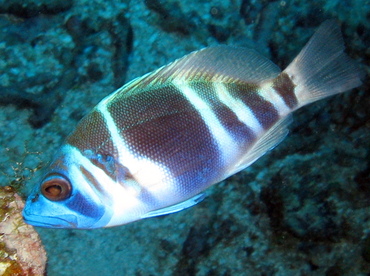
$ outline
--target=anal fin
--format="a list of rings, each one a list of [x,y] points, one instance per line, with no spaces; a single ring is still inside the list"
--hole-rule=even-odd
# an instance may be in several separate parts
[[[289,131],[288,126],[292,121],[292,116],[288,115],[287,117],[282,119],[273,126],[262,135],[256,142],[252,147],[240,161],[236,164],[234,166],[229,174],[230,175],[234,174],[249,166],[262,156],[267,152],[275,147],[285,138]]]

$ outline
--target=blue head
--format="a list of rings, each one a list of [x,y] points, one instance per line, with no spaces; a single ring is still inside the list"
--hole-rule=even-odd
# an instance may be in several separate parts
[[[41,182],[36,186],[27,199],[25,207],[23,211],[23,219],[29,224],[36,226],[55,228],[94,228],[105,227],[111,216],[110,208],[102,203],[102,197],[100,193],[94,186],[93,179],[80,163],[80,157],[73,153],[70,146],[64,146],[56,159],[51,165]]]

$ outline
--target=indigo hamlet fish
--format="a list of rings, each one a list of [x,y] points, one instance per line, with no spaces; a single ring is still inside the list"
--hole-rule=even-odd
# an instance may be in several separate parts
[[[359,86],[363,73],[356,63],[344,53],[344,45],[339,26],[331,20],[323,23],[292,63],[282,72],[276,65],[253,50],[228,46],[209,47],[195,52],[130,82],[105,98],[82,119],[56,155],[42,179],[29,196],[23,214],[25,222],[37,226],[59,228],[96,228],[120,225],[145,218],[177,212],[196,204],[204,198],[203,190],[246,168],[282,141],[287,134],[292,112],[310,103]]]

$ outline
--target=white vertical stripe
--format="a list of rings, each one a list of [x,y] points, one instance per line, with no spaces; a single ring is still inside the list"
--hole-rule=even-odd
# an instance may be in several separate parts
[[[272,82],[269,82],[260,87],[259,91],[259,95],[272,104],[278,112],[278,114],[282,117],[286,116],[287,114],[291,113],[291,109],[287,106],[284,100],[281,95],[280,96],[272,86]]]
[[[69,177],[73,180],[73,184],[78,185],[78,189],[89,196],[86,196],[100,205],[102,201],[107,209],[108,215],[112,212],[109,223],[101,226],[109,226],[118,225],[135,220],[139,219],[141,215],[139,212],[143,209],[142,206],[145,206],[136,195],[136,192],[112,180],[105,172],[105,171],[93,164],[89,158],[85,156],[76,148],[66,144],[63,149],[68,155],[70,159],[68,171],[69,171]],[[109,198],[103,198],[99,192],[85,177],[81,170],[81,166],[91,174],[99,184],[101,184]]]
[[[214,85],[217,95],[220,101],[230,109],[236,115],[238,119],[242,122],[248,127],[257,135],[264,131],[263,127],[248,105],[244,104],[240,99],[237,99],[231,96],[226,87],[221,83],[215,82]]]
[[[124,165],[143,187],[150,187],[154,183],[163,182],[167,175],[168,177],[169,170],[162,165],[155,162],[145,157],[138,155],[131,151],[126,143],[120,134],[119,130],[116,125],[111,115],[107,109],[105,100],[98,104],[97,109],[102,115],[106,123],[106,126],[110,134],[115,147],[118,153],[118,159],[119,163]]]
[[[185,81],[179,80],[174,80],[174,83],[176,86],[199,113],[206,125],[218,147],[220,155],[224,164],[228,164],[235,154],[235,150],[238,146],[236,142],[220,122],[217,117],[207,103],[200,98],[194,90],[187,85]],[[234,149],[231,151],[227,149]]]
[[[128,164],[124,166],[126,166],[131,173],[135,173],[138,169],[137,164],[138,166],[138,161],[135,157],[133,153],[129,150],[125,142],[122,138],[116,125],[111,115],[106,107],[109,99],[106,101],[104,100],[98,104],[97,109],[101,114],[105,121],[107,129],[109,132],[113,143],[116,149],[117,149],[119,162],[121,164]]]
[[[152,209],[148,202],[142,202],[136,197],[140,194],[141,188],[145,188],[148,193],[159,202],[165,205],[171,198],[176,187],[175,183],[176,179],[172,175],[169,169],[163,165],[147,158],[139,155],[131,150],[121,135],[112,117],[107,108],[107,101],[104,100],[98,104],[97,109],[102,115],[105,120],[107,129],[110,133],[114,145],[118,152],[118,162],[126,167],[134,177],[136,181],[130,181],[123,184],[125,191],[114,195],[114,213],[112,218],[108,225],[115,225],[120,224],[127,219],[129,220],[133,217],[140,218],[145,213]],[[125,202],[127,196],[131,196],[130,200],[134,206],[128,206]]]
[[[93,164],[90,159],[81,153],[79,149],[67,144],[63,146],[63,151],[67,153],[69,159],[70,157],[68,170],[69,172],[69,176],[73,181],[74,183],[78,183],[80,189],[84,191],[88,191],[95,190],[95,193],[89,192],[90,196],[96,201],[98,202],[102,199],[96,197],[101,195],[99,189],[95,189],[94,185],[88,182],[82,172],[80,167],[82,167],[90,173],[101,186],[102,188],[110,190],[115,189],[116,183],[106,174],[104,170]]]

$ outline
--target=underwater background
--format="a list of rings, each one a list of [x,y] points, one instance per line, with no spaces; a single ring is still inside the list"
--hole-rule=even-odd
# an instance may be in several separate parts
[[[93,0],[0,0],[0,184],[17,186],[25,197],[65,138],[83,116],[104,97],[128,81],[168,63],[190,52],[207,46],[224,44],[255,48],[284,69],[298,53],[318,26],[327,19],[335,18],[341,24],[348,55],[361,62],[368,75],[361,87],[316,103],[295,112],[289,135],[280,145],[243,171],[208,189],[206,199],[195,207],[171,215],[143,220],[115,228],[91,230],[66,230],[37,228],[48,255],[47,276],[76,275],[175,275],[329,275],[370,275],[370,97],[369,93],[370,27],[370,1],[361,0],[275,1],[239,0],[221,1],[139,0],[135,1]]]

